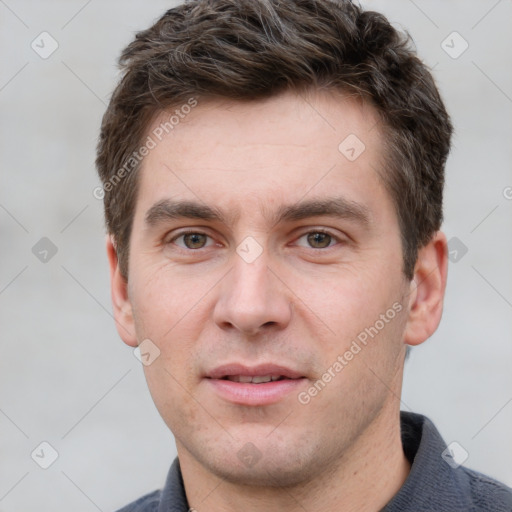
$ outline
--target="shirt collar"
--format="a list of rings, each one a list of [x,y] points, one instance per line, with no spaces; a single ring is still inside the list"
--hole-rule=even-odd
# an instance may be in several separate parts
[[[433,510],[450,510],[450,512],[466,512],[472,508],[468,492],[468,478],[462,467],[453,467],[442,457],[447,447],[433,423],[423,415],[401,411],[401,433],[404,452],[411,464],[411,470],[406,480],[398,492],[381,512],[399,512]]]
[[[402,443],[404,452],[411,464],[411,470],[405,482],[398,492],[381,512],[399,512],[431,510],[450,510],[450,512],[466,512],[471,509],[471,505],[468,494],[464,492],[468,486],[467,477],[462,468],[453,468],[441,457],[447,446],[432,422],[424,416],[417,414],[402,411],[400,415]],[[176,458],[169,471],[164,489],[161,496],[158,512],[187,512],[189,508],[186,496],[178,458]]]
[[[173,462],[169,471],[162,493],[159,505],[157,512],[189,512],[189,507],[185,492],[184,485],[178,458],[176,457]]]

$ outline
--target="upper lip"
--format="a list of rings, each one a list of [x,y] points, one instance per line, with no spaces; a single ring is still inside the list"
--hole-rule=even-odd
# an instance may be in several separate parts
[[[258,376],[262,376],[277,375],[293,379],[304,377],[304,375],[287,367],[270,363],[262,364],[255,366],[246,366],[240,363],[228,363],[215,368],[206,374],[206,378],[219,379],[229,376],[249,376],[253,377]]]

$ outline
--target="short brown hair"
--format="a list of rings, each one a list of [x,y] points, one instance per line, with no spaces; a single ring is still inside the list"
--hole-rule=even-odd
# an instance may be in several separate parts
[[[336,89],[356,95],[376,108],[384,128],[386,169],[382,176],[395,205],[401,231],[405,276],[412,278],[418,250],[428,242],[441,225],[445,161],[449,152],[452,126],[431,74],[412,48],[409,36],[398,31],[379,13],[364,10],[350,0],[191,0],[168,11],[150,28],[137,34],[135,40],[125,48],[119,60],[123,75],[113,94],[102,122],[96,161],[98,171],[103,184],[106,224],[115,241],[121,273],[128,278],[128,249],[137,193],[137,179],[140,163],[133,156],[141,146],[152,119],[159,113],[190,102],[192,98],[226,98],[242,101],[264,99],[287,90],[299,92],[312,88]]]

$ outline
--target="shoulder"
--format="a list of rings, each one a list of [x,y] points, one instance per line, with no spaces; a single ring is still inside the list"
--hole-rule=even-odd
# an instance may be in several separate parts
[[[403,486],[384,510],[388,512],[448,510],[452,512],[512,512],[512,489],[492,478],[476,471],[454,463],[452,451],[446,444],[432,422],[426,416],[401,412],[401,429],[403,450],[411,465],[411,470]]]
[[[476,471],[461,467],[468,478],[472,502],[475,512],[512,512],[512,489],[505,485],[487,476]]]
[[[163,493],[159,490],[153,492],[142,497],[118,510],[117,512],[157,512],[161,499],[161,495]]]

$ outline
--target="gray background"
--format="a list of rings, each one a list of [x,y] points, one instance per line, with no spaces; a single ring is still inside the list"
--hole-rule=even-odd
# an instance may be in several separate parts
[[[123,46],[175,3],[171,1],[57,1],[0,0],[0,157],[1,161],[0,218],[2,263],[0,267],[0,512],[40,510],[109,511],[161,485],[175,452],[173,439],[158,415],[147,390],[140,364],[117,336],[111,314],[101,203],[91,193],[99,183],[94,170],[95,143],[101,118],[117,76],[116,59]],[[512,373],[510,369],[512,350],[512,199],[512,169],[512,30],[512,4],[511,0],[366,1],[363,5],[386,13],[393,22],[411,32],[421,55],[433,69],[456,128],[453,151],[448,161],[444,228],[448,238],[457,237],[469,251],[450,266],[444,318],[438,331],[428,342],[414,350],[406,367],[402,409],[425,413],[434,420],[447,442],[456,441],[470,453],[466,464],[512,485]],[[43,440],[49,442],[59,453],[57,461],[44,471],[30,456]],[[458,59],[447,55],[441,44],[455,30],[470,46]],[[49,238],[59,251],[44,264],[31,249],[43,237]],[[30,47],[33,40],[48,51],[51,41],[37,36],[47,30],[60,46],[45,60]],[[453,34],[445,41],[452,53],[461,51],[463,41]],[[47,451],[37,461],[49,460]]]

